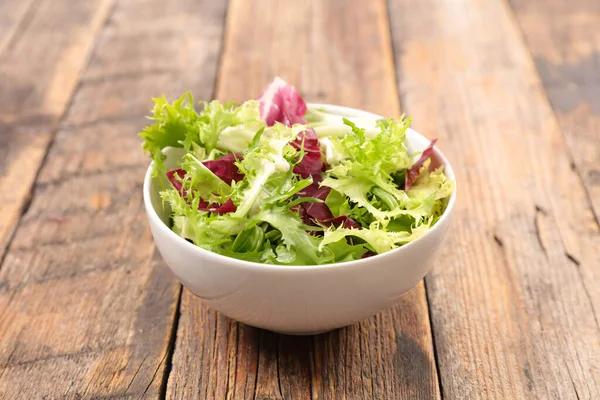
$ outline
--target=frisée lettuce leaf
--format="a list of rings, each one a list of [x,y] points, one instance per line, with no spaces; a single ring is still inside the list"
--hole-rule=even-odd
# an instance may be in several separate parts
[[[225,256],[253,262],[286,265],[313,265],[351,261],[387,252],[421,237],[440,219],[454,190],[454,182],[445,175],[443,165],[432,169],[435,140],[421,153],[410,153],[406,136],[411,120],[404,117],[386,119],[336,114],[335,109],[308,107],[294,87],[277,77],[257,99],[237,104],[223,104],[217,101],[196,104],[190,92],[170,103],[163,97],[155,98],[150,123],[141,133],[143,147],[153,162],[153,174],[162,183],[157,186],[164,204],[171,210],[171,228],[177,235],[199,247]],[[165,168],[177,164],[175,170]]]

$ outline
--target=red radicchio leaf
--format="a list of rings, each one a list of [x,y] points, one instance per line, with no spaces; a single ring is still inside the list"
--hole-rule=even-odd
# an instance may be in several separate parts
[[[215,203],[210,204],[207,202],[201,199],[199,203],[198,209],[204,211],[208,211],[222,214],[236,211],[236,207],[230,198],[222,205]],[[185,197],[187,193],[187,189],[184,190],[181,180],[185,179],[186,171],[182,169],[174,169],[176,170],[171,170],[166,173],[168,179],[176,190],[179,192],[180,196]]]
[[[309,221],[316,220],[318,221],[333,218],[333,216],[327,205],[323,203],[303,203],[300,205],[305,211],[304,215],[300,214],[306,224]],[[299,197],[312,197],[324,201],[327,197],[331,189],[325,186],[319,188],[319,184],[322,179],[320,175],[313,177],[314,180],[312,184],[297,193]]]
[[[305,154],[300,163],[295,166],[293,172],[299,174],[304,178],[316,175],[320,173],[324,165],[321,154],[319,140],[314,130],[312,128],[300,133],[296,139],[289,144],[297,150],[303,149]]]
[[[242,155],[237,153],[230,153],[216,160],[212,160],[204,161],[203,164],[222,180],[229,184],[242,180],[244,176],[239,171],[234,162],[242,159]],[[214,203],[210,204],[200,198],[199,210],[212,212],[222,214],[231,212],[235,212],[237,208],[230,198],[223,204]],[[187,190],[184,190],[181,182],[185,177],[186,171],[182,169],[177,169],[166,172],[166,176],[173,186],[183,198],[187,195]]]
[[[186,194],[186,193],[183,189],[181,180],[182,181],[185,177],[186,173],[186,171],[180,168],[181,169],[177,169],[171,170],[166,172],[167,179],[170,181],[173,186],[179,193],[183,198]]]
[[[406,171],[405,181],[405,185],[404,189],[405,191],[409,190],[412,185],[419,177],[421,168],[427,159],[429,159],[433,153],[435,143],[437,142],[437,139],[433,139],[429,145],[422,153],[420,158]]]
[[[259,97],[261,118],[270,126],[277,122],[290,126],[296,123],[306,124],[304,117],[306,110],[306,104],[295,88],[277,76]],[[324,201],[330,192],[330,187],[318,187],[321,180],[320,172],[326,169],[325,163],[323,162],[318,138],[314,129],[310,128],[298,135],[298,137],[289,144],[297,150],[302,149],[305,153],[303,158],[294,168],[294,172],[305,178],[313,176],[313,183],[297,194],[300,197],[313,197]],[[345,216],[334,217],[326,204],[322,203],[303,203],[291,209],[298,213],[305,224],[311,226],[319,225],[327,227],[332,225],[336,227],[341,225],[345,228],[360,229],[360,225],[349,217]],[[315,235],[321,232],[310,232]]]
[[[203,164],[222,180],[229,184],[242,180],[245,176],[240,173],[238,168],[235,164],[236,161],[241,161],[243,156],[239,153],[229,153],[215,160],[202,161]]]
[[[342,216],[334,217],[326,204],[322,203],[302,203],[299,207],[298,212],[303,221],[308,225],[315,225],[315,220],[318,225],[325,227],[333,226],[337,227],[341,226],[348,229],[360,229],[361,227],[356,221],[346,216]],[[298,193],[298,197],[313,197],[325,201],[331,190],[329,187],[323,186],[319,187],[319,182],[323,179],[319,178],[309,186]]]
[[[242,155],[238,153],[229,153],[216,160],[203,161],[203,164],[217,176],[222,180],[229,184],[233,181],[238,181],[242,180],[244,176],[239,171],[239,170],[235,164],[235,162],[242,159]],[[168,179],[183,197],[185,193],[182,193],[182,185],[181,180],[185,179],[186,171],[180,168],[168,171],[166,175]],[[180,178],[178,179],[174,176],[176,175]]]
[[[237,208],[231,199],[228,199],[224,204],[220,205],[218,203],[214,203],[209,205],[209,202],[201,201],[199,205],[199,210],[222,214],[230,213],[231,212],[235,212]]]
[[[285,125],[290,126],[297,122],[303,124],[306,122],[303,117],[306,111],[306,104],[295,88],[277,76],[263,92],[258,99],[259,103],[260,116],[266,122],[268,126],[272,126],[275,122],[279,122]]]
[[[368,251],[362,255],[361,258],[362,259],[368,258],[374,256],[375,254],[374,252]]]
[[[357,222],[345,215],[340,216],[320,221],[324,225],[328,226],[332,225],[337,228],[341,225],[343,228],[350,229],[361,229],[361,226]]]
[[[295,88],[284,81],[277,76],[259,97],[261,118],[271,127],[277,121],[289,127],[296,123],[305,124],[304,115],[306,111],[306,104]],[[290,143],[297,151],[303,147],[305,154],[299,164],[294,167],[294,173],[300,174],[304,178],[319,173],[323,167],[323,164],[318,137],[313,129],[310,128],[299,134],[297,138]]]
[[[306,209],[302,203],[291,208],[290,209],[290,210],[299,214],[300,218],[303,222],[305,224],[309,226],[317,226],[317,224],[311,219],[306,210]]]

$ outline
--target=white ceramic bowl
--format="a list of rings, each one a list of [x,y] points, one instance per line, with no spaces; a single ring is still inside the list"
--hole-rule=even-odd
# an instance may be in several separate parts
[[[335,264],[312,266],[287,266],[269,265],[238,260],[207,251],[188,242],[177,235],[166,224],[170,212],[163,210],[158,191],[153,184],[150,166],[146,174],[143,189],[144,201],[152,233],[159,251],[166,262],[185,287],[199,297],[209,306],[229,317],[246,324],[278,332],[292,334],[310,334],[324,332],[360,321],[394,305],[401,296],[417,284],[430,269],[434,255],[448,228],[455,201],[456,193],[452,195],[443,216],[427,234],[417,240],[392,251],[366,259]],[[364,111],[332,105],[310,104],[338,114],[353,116],[381,117]],[[421,151],[429,144],[429,140],[410,129],[407,134],[408,143],[413,151]],[[442,154],[435,149],[434,162],[446,165],[445,173],[451,179],[455,179],[453,171]],[[167,159],[166,168],[175,168],[175,161]]]

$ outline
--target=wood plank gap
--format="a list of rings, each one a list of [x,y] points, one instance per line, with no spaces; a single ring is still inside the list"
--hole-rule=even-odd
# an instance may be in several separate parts
[[[435,363],[435,373],[436,373],[439,390],[440,399],[444,399],[445,395],[444,394],[442,378],[440,371],[440,361],[438,353],[434,323],[433,319],[431,317],[433,311],[429,294],[428,284],[429,278],[425,277],[424,281],[426,301],[427,301],[427,313],[429,318],[430,328],[431,335],[432,339],[433,355]]]
[[[256,336],[257,336],[256,353],[257,354],[256,359],[256,374],[255,378],[254,387],[253,400],[256,400],[258,385],[258,379],[260,372],[260,351],[261,345],[260,347],[261,339],[261,333],[260,331]]]
[[[280,365],[280,347],[282,339],[281,335],[280,337],[277,338],[276,356],[275,354],[276,362],[277,382],[278,387],[279,391],[280,394],[283,395],[282,386],[281,386]]]
[[[393,77],[393,81],[395,86],[398,100],[399,109],[402,114],[404,112],[405,106],[403,97],[403,93],[399,90],[400,86],[399,84],[401,79],[399,72],[401,67],[397,55],[395,45],[393,38],[392,25],[392,21],[390,17],[390,0],[386,0],[385,2],[387,22],[387,38],[389,42],[389,46],[391,50],[391,56],[394,69]]]
[[[159,398],[166,399],[167,389],[168,385],[168,381],[172,370],[172,366],[173,356],[176,344],[177,332],[179,326],[179,322],[181,314],[181,301],[183,293],[183,287],[180,285],[178,297],[176,304],[175,311],[175,315],[173,321],[173,325],[170,333],[169,342],[167,349],[166,358],[166,363],[161,385],[159,389]]]

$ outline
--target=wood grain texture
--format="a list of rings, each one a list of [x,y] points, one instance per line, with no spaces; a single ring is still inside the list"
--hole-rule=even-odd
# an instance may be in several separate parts
[[[119,3],[98,40],[85,75],[96,74],[80,83],[68,112],[61,125],[33,190],[31,204],[21,220],[0,270],[0,398],[14,399],[51,398],[158,398],[165,387],[165,377],[180,287],[155,251],[142,203],[141,184],[149,159],[142,153],[138,133],[145,124],[151,97],[192,90],[200,97],[210,97],[213,91],[221,42],[225,4],[208,1],[130,1]],[[154,61],[170,56],[171,71],[152,75]],[[158,47],[148,52],[139,51],[124,60],[111,54],[125,49]],[[190,47],[199,50],[192,55],[187,51]]]
[[[0,60],[2,59],[2,55],[6,47],[9,47],[15,37],[18,37],[21,32],[28,27],[31,17],[34,13],[34,9],[33,4],[35,4],[35,0],[28,0],[24,1],[18,0],[6,0],[0,3]]]
[[[225,51],[220,67],[217,94],[220,100],[243,101],[257,96],[276,75],[293,84],[311,102],[324,102],[363,109],[385,115],[396,115],[400,110],[396,92],[385,2],[377,1],[367,5],[333,1],[326,4],[314,0],[300,4],[270,0],[262,0],[254,7],[243,0],[233,0],[230,5]],[[371,21],[368,25],[362,22],[366,20]],[[264,22],[257,24],[258,19]]]
[[[40,0],[18,2],[10,0],[0,4],[0,110],[0,259],[9,237],[29,200],[32,185],[57,126],[72,96],[81,70],[85,65],[95,37],[115,0],[95,0],[75,3]]]
[[[591,204],[591,210],[584,208],[584,213],[594,213],[596,224],[600,224],[600,2],[579,0],[564,3],[559,1],[541,2],[537,1],[529,2],[511,0],[519,24],[557,118],[568,147],[572,170],[581,179]],[[589,218],[578,218],[571,222],[577,229],[566,232],[567,250],[573,262],[578,263],[581,276],[596,317],[600,318],[600,240],[597,229],[584,229],[577,224],[593,224]]]
[[[427,399],[439,397],[426,300],[423,285],[419,284],[394,308],[356,325],[327,334],[310,337],[288,337],[253,328],[233,322],[206,307],[188,291],[184,290],[175,350],[167,392],[167,398],[236,399],[240,398],[273,399]],[[243,100],[256,97],[273,77],[278,75],[296,85],[308,101],[327,102],[356,107],[391,116],[399,113],[385,2],[381,1],[359,2],[330,1],[290,2],[263,1],[253,2],[235,0],[230,2],[225,47],[219,74],[217,97],[222,100]]]
[[[561,1],[557,0],[539,1],[510,0],[522,31],[560,125],[570,151],[574,167],[579,174],[587,190],[598,223],[600,223],[600,2],[587,0]]]
[[[238,399],[250,398],[265,399],[426,399],[439,397],[435,368],[431,346],[424,348],[424,340],[430,339],[430,326],[422,321],[428,310],[422,300],[424,292],[422,284],[402,298],[397,306],[359,324],[319,336],[289,336],[276,334],[237,323],[202,305],[198,299],[185,289],[182,296],[181,313],[168,387],[167,398]]]
[[[592,399],[600,397],[600,328],[598,321],[600,283],[596,269],[600,263],[600,233],[585,190],[576,172],[572,170],[566,143],[510,9],[505,2],[492,0],[430,1],[390,0],[392,36],[397,59],[400,92],[404,110],[414,117],[414,127],[429,137],[438,137],[440,146],[452,162],[458,179],[458,200],[454,224],[433,273],[426,279],[443,395],[448,398],[480,398]]]

